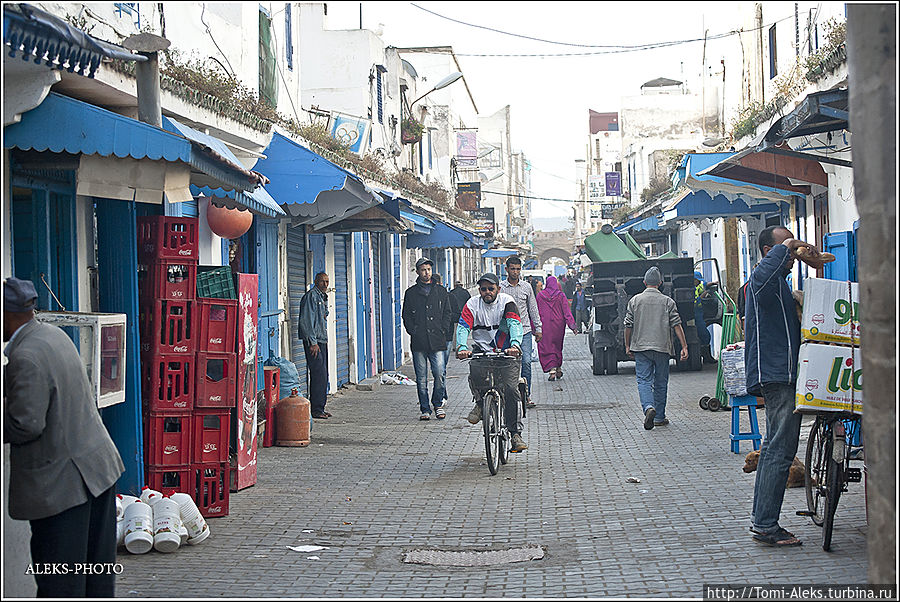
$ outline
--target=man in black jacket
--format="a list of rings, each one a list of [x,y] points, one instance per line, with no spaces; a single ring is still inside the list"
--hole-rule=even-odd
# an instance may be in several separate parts
[[[432,279],[433,262],[425,256],[416,261],[417,282],[405,292],[402,309],[402,317],[404,326],[410,337],[421,415],[419,420],[430,420],[432,405],[437,419],[444,419],[446,415],[443,405],[445,394],[445,378],[446,356],[453,317],[449,294],[445,288]],[[430,403],[428,393],[428,369],[429,363],[434,382]]]

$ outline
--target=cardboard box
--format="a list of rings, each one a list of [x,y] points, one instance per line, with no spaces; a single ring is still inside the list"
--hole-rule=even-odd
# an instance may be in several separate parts
[[[812,343],[803,343],[799,353],[799,364],[795,408],[801,412],[838,411],[847,411],[862,415],[863,411],[863,400],[861,354],[858,347],[852,347]]]
[[[859,310],[859,291],[858,284],[854,282],[814,278],[807,278],[804,283],[803,311],[801,325],[801,336],[804,341],[815,341],[854,345],[860,345]]]

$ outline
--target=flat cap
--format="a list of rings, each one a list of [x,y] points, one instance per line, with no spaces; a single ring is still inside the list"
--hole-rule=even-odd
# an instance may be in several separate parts
[[[480,279],[479,277],[478,283],[481,283],[482,281],[486,281],[495,285],[499,287],[499,279],[497,275],[493,273],[485,273]]]
[[[428,264],[433,265],[435,264],[433,262],[430,258],[426,257],[422,257],[417,260],[415,266],[417,271],[422,265]]]
[[[29,280],[23,280],[13,277],[5,279],[3,288],[4,296],[4,311],[21,313],[35,309],[35,302],[37,298],[37,294],[33,283]]]

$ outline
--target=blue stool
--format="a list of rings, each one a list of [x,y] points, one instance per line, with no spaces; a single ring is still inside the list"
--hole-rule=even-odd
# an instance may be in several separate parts
[[[732,422],[730,438],[731,444],[731,451],[736,454],[740,454],[740,442],[744,440],[748,440],[752,441],[754,450],[759,450],[762,438],[759,432],[756,410],[757,410],[757,400],[755,396],[746,395],[742,396],[735,396],[729,395],[731,409],[732,411]],[[740,407],[746,407],[750,418],[750,432],[740,432]]]

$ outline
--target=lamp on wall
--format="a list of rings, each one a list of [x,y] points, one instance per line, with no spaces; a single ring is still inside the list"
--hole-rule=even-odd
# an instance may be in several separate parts
[[[430,90],[413,101],[409,106],[411,111],[413,105],[420,100],[432,92],[445,88],[463,77],[462,72],[454,72],[445,77],[441,80]]]

